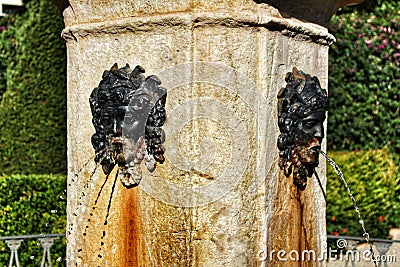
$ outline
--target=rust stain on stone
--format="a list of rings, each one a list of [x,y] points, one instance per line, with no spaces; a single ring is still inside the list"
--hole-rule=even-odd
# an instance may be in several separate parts
[[[141,211],[139,201],[140,191],[136,188],[131,190],[123,189],[122,192],[122,200],[120,208],[121,220],[121,234],[123,245],[122,249],[122,253],[124,256],[121,260],[121,266],[137,267],[142,266],[147,266],[144,262],[144,245],[142,221]]]
[[[314,195],[314,188],[312,183],[303,191],[301,191],[290,183],[287,183],[287,179],[282,171],[280,171],[277,180],[273,202],[274,211],[269,228],[269,240],[267,247],[267,252],[283,250],[288,253],[293,250],[299,252],[300,260],[283,262],[278,260],[277,254],[267,255],[270,266],[288,266],[295,267],[316,266],[318,262],[310,260],[302,261],[301,256],[303,251],[312,250],[316,252],[316,255],[319,255],[317,237],[317,222],[315,214]]]

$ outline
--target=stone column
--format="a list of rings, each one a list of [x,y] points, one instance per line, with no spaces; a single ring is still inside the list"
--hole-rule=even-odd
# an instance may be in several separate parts
[[[63,10],[66,27],[62,34],[67,42],[68,56],[68,193],[67,258],[68,266],[318,266],[318,261],[280,261],[277,256],[279,250],[292,251],[314,250],[318,257],[325,248],[325,202],[315,177],[309,180],[306,190],[300,192],[293,184],[292,177],[286,178],[277,166],[278,154],[276,143],[279,132],[277,126],[277,93],[285,84],[285,74],[295,66],[305,72],[318,77],[323,88],[327,88],[328,46],[335,40],[322,25],[343,1],[329,1],[313,6],[313,1],[286,1],[284,6],[275,1],[229,0],[225,1],[205,0],[170,0],[82,1],[56,1]],[[100,81],[104,70],[109,69],[114,64],[145,67],[146,75],[156,74],[168,91],[166,133],[166,161],[151,174],[143,168],[143,179],[139,187],[126,190],[118,180],[113,189],[115,169],[106,181],[101,169],[96,167],[93,160],[94,152],[90,140],[94,131],[89,103],[90,94]],[[325,185],[325,165],[323,159],[317,172]],[[309,9],[305,16],[296,19],[299,8]],[[309,19],[307,14],[320,14]]]

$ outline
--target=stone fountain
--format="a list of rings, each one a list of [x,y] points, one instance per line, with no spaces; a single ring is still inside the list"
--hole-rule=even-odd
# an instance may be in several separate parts
[[[279,153],[276,142],[279,135],[277,106],[279,90],[286,86],[285,75],[295,67],[318,78],[321,88],[327,88],[329,45],[335,40],[326,28],[332,15],[342,6],[362,2],[345,0],[315,1],[187,0],[163,1],[153,0],[93,1],[53,0],[63,12],[65,27],[62,34],[68,46],[68,195],[67,266],[323,266],[323,261],[280,261],[278,252],[313,250],[317,255],[326,250],[325,201],[317,180],[310,177],[305,188],[300,189],[293,184],[293,177],[278,167]],[[114,63],[124,67],[127,62],[132,66],[141,65],[146,71],[146,76],[156,75],[167,92],[165,132],[165,162],[151,172],[142,167],[142,180],[138,187],[127,189],[121,183],[113,181],[118,167],[106,175],[94,160],[95,152],[91,143],[91,136],[95,133],[89,101],[92,90],[99,86],[104,70],[109,70]],[[322,161],[317,169],[325,186],[325,165]]]

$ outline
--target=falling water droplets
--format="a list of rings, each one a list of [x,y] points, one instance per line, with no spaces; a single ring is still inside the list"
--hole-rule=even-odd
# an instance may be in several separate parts
[[[98,177],[102,177],[95,174],[101,164],[97,163],[93,171],[89,174],[89,178],[80,186],[83,186],[84,190],[78,194],[78,199],[77,203],[76,212],[72,212],[74,216],[78,217],[78,214],[82,213],[82,208],[78,208],[83,206],[87,207],[89,215],[85,224],[80,233],[83,237],[87,237],[91,233],[90,229],[92,228],[93,219],[98,211],[99,207],[97,207],[100,197],[106,184],[110,177],[110,173],[106,175],[105,179],[102,183],[96,197],[95,201],[90,205],[91,198],[92,194],[96,194],[95,188],[97,181]],[[106,225],[109,223],[108,218],[110,216],[110,212],[112,200],[114,193],[118,175],[118,169],[111,187],[111,192],[108,203],[107,208],[107,213],[105,218],[104,225]],[[102,259],[104,255],[101,253],[104,248],[105,244],[103,241],[99,243],[99,251],[98,258]],[[102,231],[101,239],[106,239],[106,231]],[[83,171],[87,166],[85,166],[79,171]],[[79,249],[78,252],[82,252],[82,249]],[[61,200],[65,195],[60,197]],[[51,212],[54,213],[53,209]],[[93,190],[88,189],[92,188]]]
[[[372,253],[372,259],[375,264],[375,266],[377,266],[375,257],[374,252],[372,248],[372,246],[369,240],[370,237],[368,232],[366,230],[365,225],[355,199],[346,181],[342,172],[337,164],[329,157],[328,157],[326,153],[321,150],[320,149],[320,153],[323,155],[334,170],[336,174],[340,177],[346,189],[352,203],[359,219],[359,222],[361,226],[363,232],[363,236],[366,241],[370,246],[370,250]]]

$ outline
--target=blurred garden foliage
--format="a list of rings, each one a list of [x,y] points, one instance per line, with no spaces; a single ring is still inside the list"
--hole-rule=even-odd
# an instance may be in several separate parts
[[[388,238],[390,227],[400,227],[400,190],[399,183],[400,123],[400,1],[371,0],[350,8],[345,8],[332,18],[330,31],[338,40],[330,48],[329,63],[329,94],[330,108],[328,116],[328,144],[329,154],[340,166],[357,201],[362,215],[365,219],[366,228],[372,238]],[[328,168],[327,183],[327,234],[357,236],[362,236],[361,226],[345,188],[341,181],[329,166]],[[354,152],[337,152],[333,150],[353,150]]]
[[[32,0],[27,3],[25,13],[18,15],[12,15],[0,19],[0,210],[0,236],[65,233],[66,223],[66,69],[66,52],[65,43],[60,36],[63,25],[62,16],[50,0]],[[22,266],[40,266],[43,249],[38,243],[38,239],[24,240],[18,251]],[[51,247],[53,266],[65,266],[66,248],[65,238],[58,238]],[[0,241],[0,266],[7,266],[10,259],[10,252],[4,241]]]
[[[364,5],[352,10],[346,9],[332,19],[330,30],[337,40],[330,48],[329,61],[329,90],[330,110],[328,118],[328,147],[332,150],[346,149],[350,150],[388,147],[393,152],[400,153],[400,66],[400,1],[367,1]]]
[[[330,155],[340,167],[355,198],[358,204],[361,214],[365,221],[365,226],[371,237],[378,238],[389,238],[389,228],[400,227],[400,195],[397,193],[400,188],[400,169],[396,165],[387,149],[380,150],[357,151],[351,152],[330,152]],[[364,236],[356,213],[346,190],[341,181],[336,175],[332,168],[328,168],[327,177],[327,230],[328,234],[337,235]]]
[[[66,175],[56,175],[8,175],[0,176],[0,236],[28,235],[37,234],[56,234],[65,232],[66,222]],[[38,239],[27,239],[22,242],[20,249],[18,250],[21,266],[40,266],[43,249],[38,243]],[[53,262],[53,266],[65,266],[65,238],[58,237],[51,249]],[[10,256],[10,252],[4,241],[0,241],[0,266],[8,266]],[[57,262],[56,259],[62,259]]]
[[[0,47],[0,94],[2,98],[0,102],[0,174],[10,174],[14,173],[27,174],[56,173],[66,173],[66,51],[65,44],[60,35],[63,25],[62,17],[57,9],[50,0],[31,0],[26,6],[26,12],[20,15],[12,16],[1,20]]]

